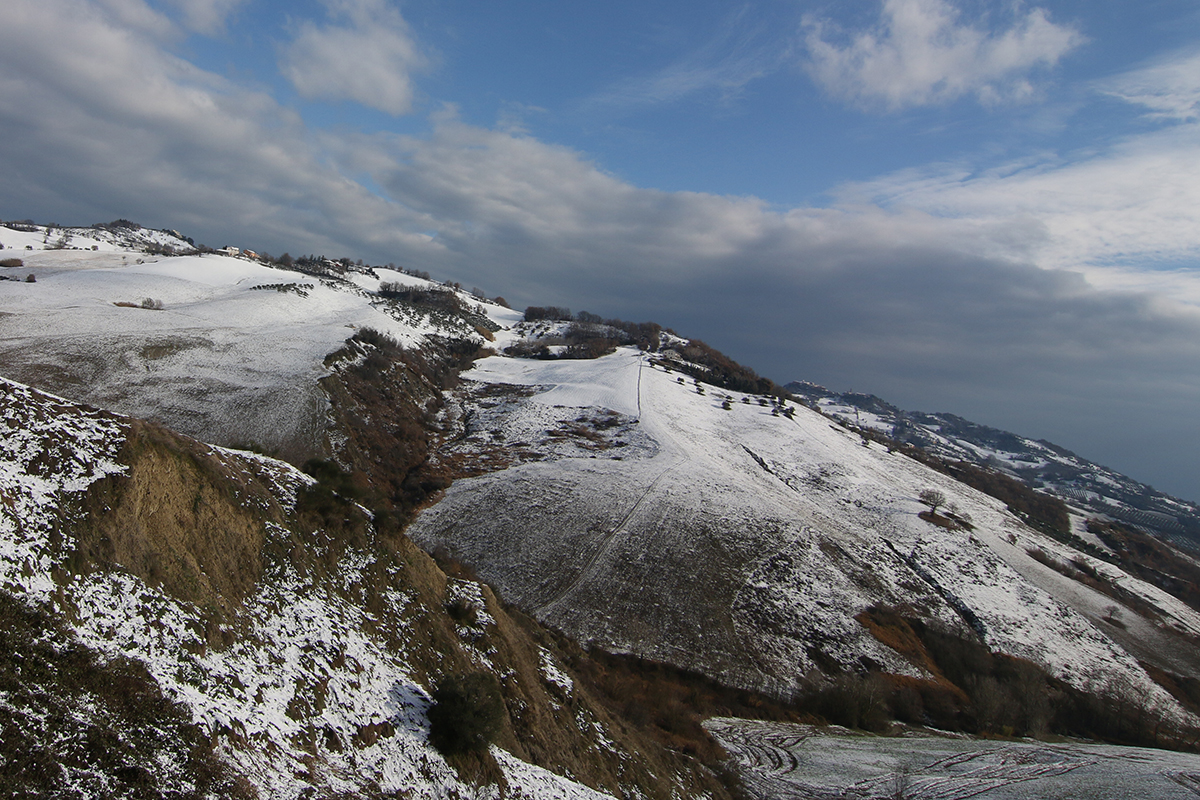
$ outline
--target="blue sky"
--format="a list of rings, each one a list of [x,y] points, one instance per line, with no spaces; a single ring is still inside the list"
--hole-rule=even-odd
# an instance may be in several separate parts
[[[557,304],[623,318],[651,318],[703,339],[780,382],[798,378],[877,394],[907,408],[948,411],[1058,443],[1180,496],[1200,500],[1200,8],[1193,2],[938,0],[467,3],[460,0],[5,0],[0,15],[0,217],[87,224],[122,217],[181,230],[201,242],[406,264],[526,304]]]

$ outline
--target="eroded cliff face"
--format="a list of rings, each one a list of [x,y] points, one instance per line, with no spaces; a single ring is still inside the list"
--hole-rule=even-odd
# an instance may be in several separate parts
[[[107,477],[89,487],[82,508],[84,515],[75,529],[75,559],[98,567],[123,569],[177,598],[204,607],[212,604],[229,611],[252,593],[262,573],[266,524],[284,525],[288,511],[239,456],[186,439],[160,427],[130,419],[127,437],[117,459],[127,468],[124,474]]]

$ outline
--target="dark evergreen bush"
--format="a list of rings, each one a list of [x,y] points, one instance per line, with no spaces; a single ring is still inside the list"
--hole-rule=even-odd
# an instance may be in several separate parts
[[[427,713],[431,728],[429,741],[444,755],[485,750],[501,731],[505,712],[499,681],[490,672],[445,676],[433,693],[433,704]]]

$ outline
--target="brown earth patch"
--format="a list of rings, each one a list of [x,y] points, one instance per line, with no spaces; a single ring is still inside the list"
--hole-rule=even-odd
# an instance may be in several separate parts
[[[119,566],[182,600],[227,610],[249,594],[261,572],[265,522],[283,520],[283,511],[266,490],[243,471],[236,471],[206,446],[149,423],[131,421],[130,433],[118,459],[128,466],[128,474],[110,476],[90,486],[83,501],[85,516],[75,531],[74,568]]]

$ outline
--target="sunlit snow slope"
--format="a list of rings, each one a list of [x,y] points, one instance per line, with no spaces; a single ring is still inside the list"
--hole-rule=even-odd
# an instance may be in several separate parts
[[[1033,561],[1026,551],[1036,547],[1067,556],[1066,548],[1025,526],[998,501],[857,435],[801,406],[790,419],[754,398],[698,385],[628,347],[595,361],[484,360],[464,377],[493,387],[471,406],[471,441],[497,440],[528,449],[528,459],[505,470],[458,482],[410,528],[410,535],[428,547],[444,544],[510,598],[553,625],[589,641],[715,674],[740,685],[787,693],[822,661],[919,676],[923,669],[873,638],[854,617],[874,604],[906,607],[984,641],[995,650],[1029,659],[1077,686],[1133,685],[1152,703],[1175,706],[1136,663],[1150,652],[1129,653],[1110,636],[1116,629],[1099,618],[1112,600]],[[1098,565],[1161,611],[1161,623],[1128,612],[1124,641],[1168,642],[1170,651],[1194,651],[1177,633],[1200,634],[1200,618],[1181,602],[1107,565]],[[929,487],[942,491],[975,528],[951,530],[922,519],[918,494]],[[611,410],[617,433],[582,435],[578,426],[599,408]],[[505,384],[530,388],[509,393],[498,415],[496,398]],[[1174,667],[1195,675],[1190,654]]]

